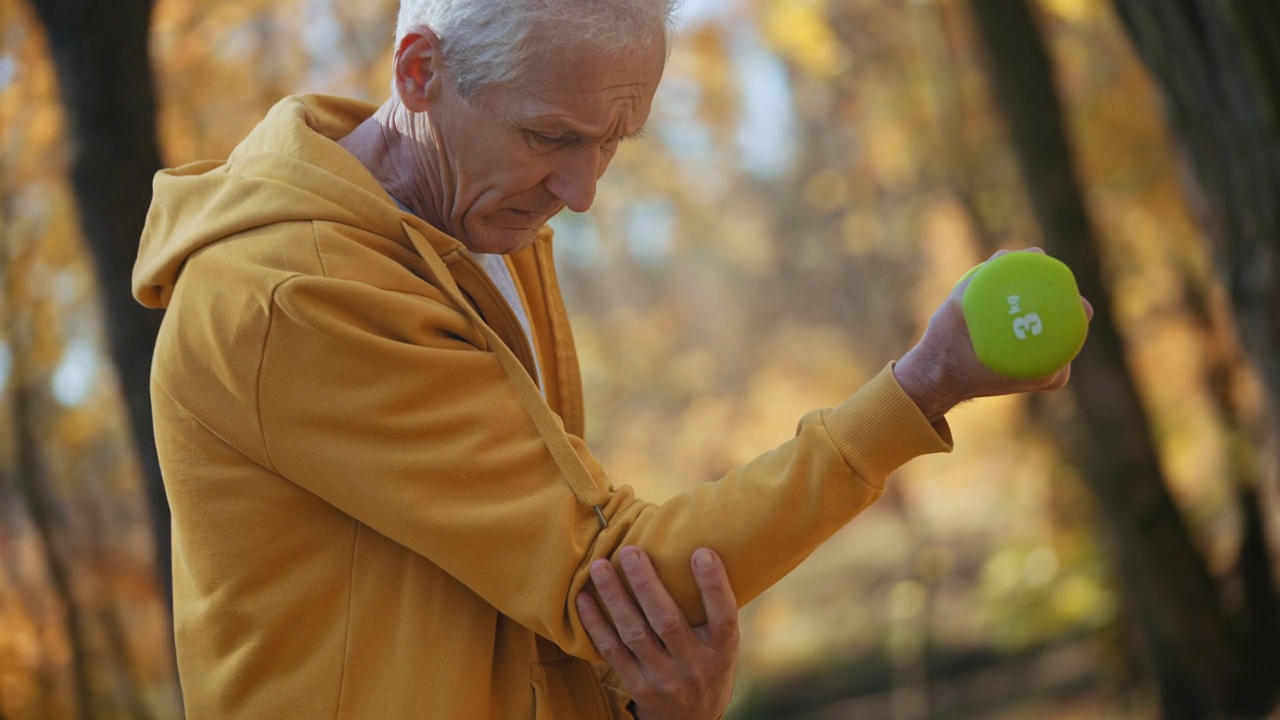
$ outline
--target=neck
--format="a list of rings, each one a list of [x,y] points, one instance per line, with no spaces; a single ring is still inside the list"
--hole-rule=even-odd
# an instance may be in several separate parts
[[[445,221],[447,216],[442,210],[450,205],[445,184],[441,182],[443,161],[425,113],[411,113],[394,97],[387,101],[371,116],[337,142],[367,168],[385,191],[435,228],[456,237],[456,233]]]

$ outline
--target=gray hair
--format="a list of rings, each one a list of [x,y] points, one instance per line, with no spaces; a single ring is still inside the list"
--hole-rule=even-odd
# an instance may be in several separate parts
[[[607,51],[619,51],[636,47],[648,47],[656,27],[662,27],[666,52],[670,49],[674,26],[674,15],[681,0],[401,0],[396,29],[396,44],[416,25],[427,25],[440,37],[442,56],[453,75],[458,92],[470,100],[492,86],[519,83],[534,46],[534,35],[539,32],[550,33],[569,44],[584,41]]]

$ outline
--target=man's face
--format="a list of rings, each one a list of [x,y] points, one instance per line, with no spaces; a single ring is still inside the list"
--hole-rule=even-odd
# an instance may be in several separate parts
[[[440,163],[440,187],[434,189],[445,228],[475,253],[512,253],[527,247],[549,219],[565,207],[584,213],[592,204],[598,179],[603,175],[620,142],[639,133],[647,119],[665,59],[660,42],[649,50],[629,53],[610,53],[587,47],[569,48],[546,45],[534,55],[524,84],[489,88],[470,101],[459,96],[450,81],[428,111]]]

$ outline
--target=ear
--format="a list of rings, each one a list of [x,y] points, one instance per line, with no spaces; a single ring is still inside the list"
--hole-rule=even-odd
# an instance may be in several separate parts
[[[429,26],[420,25],[412,28],[400,39],[393,62],[393,87],[400,102],[411,112],[425,112],[442,90],[444,81],[440,39]]]

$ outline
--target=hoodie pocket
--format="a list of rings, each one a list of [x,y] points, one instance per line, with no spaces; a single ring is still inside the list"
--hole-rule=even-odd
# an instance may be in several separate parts
[[[534,720],[612,720],[612,715],[603,687],[591,665],[577,658],[565,658],[551,662],[533,664],[531,670],[531,681],[534,698]]]

